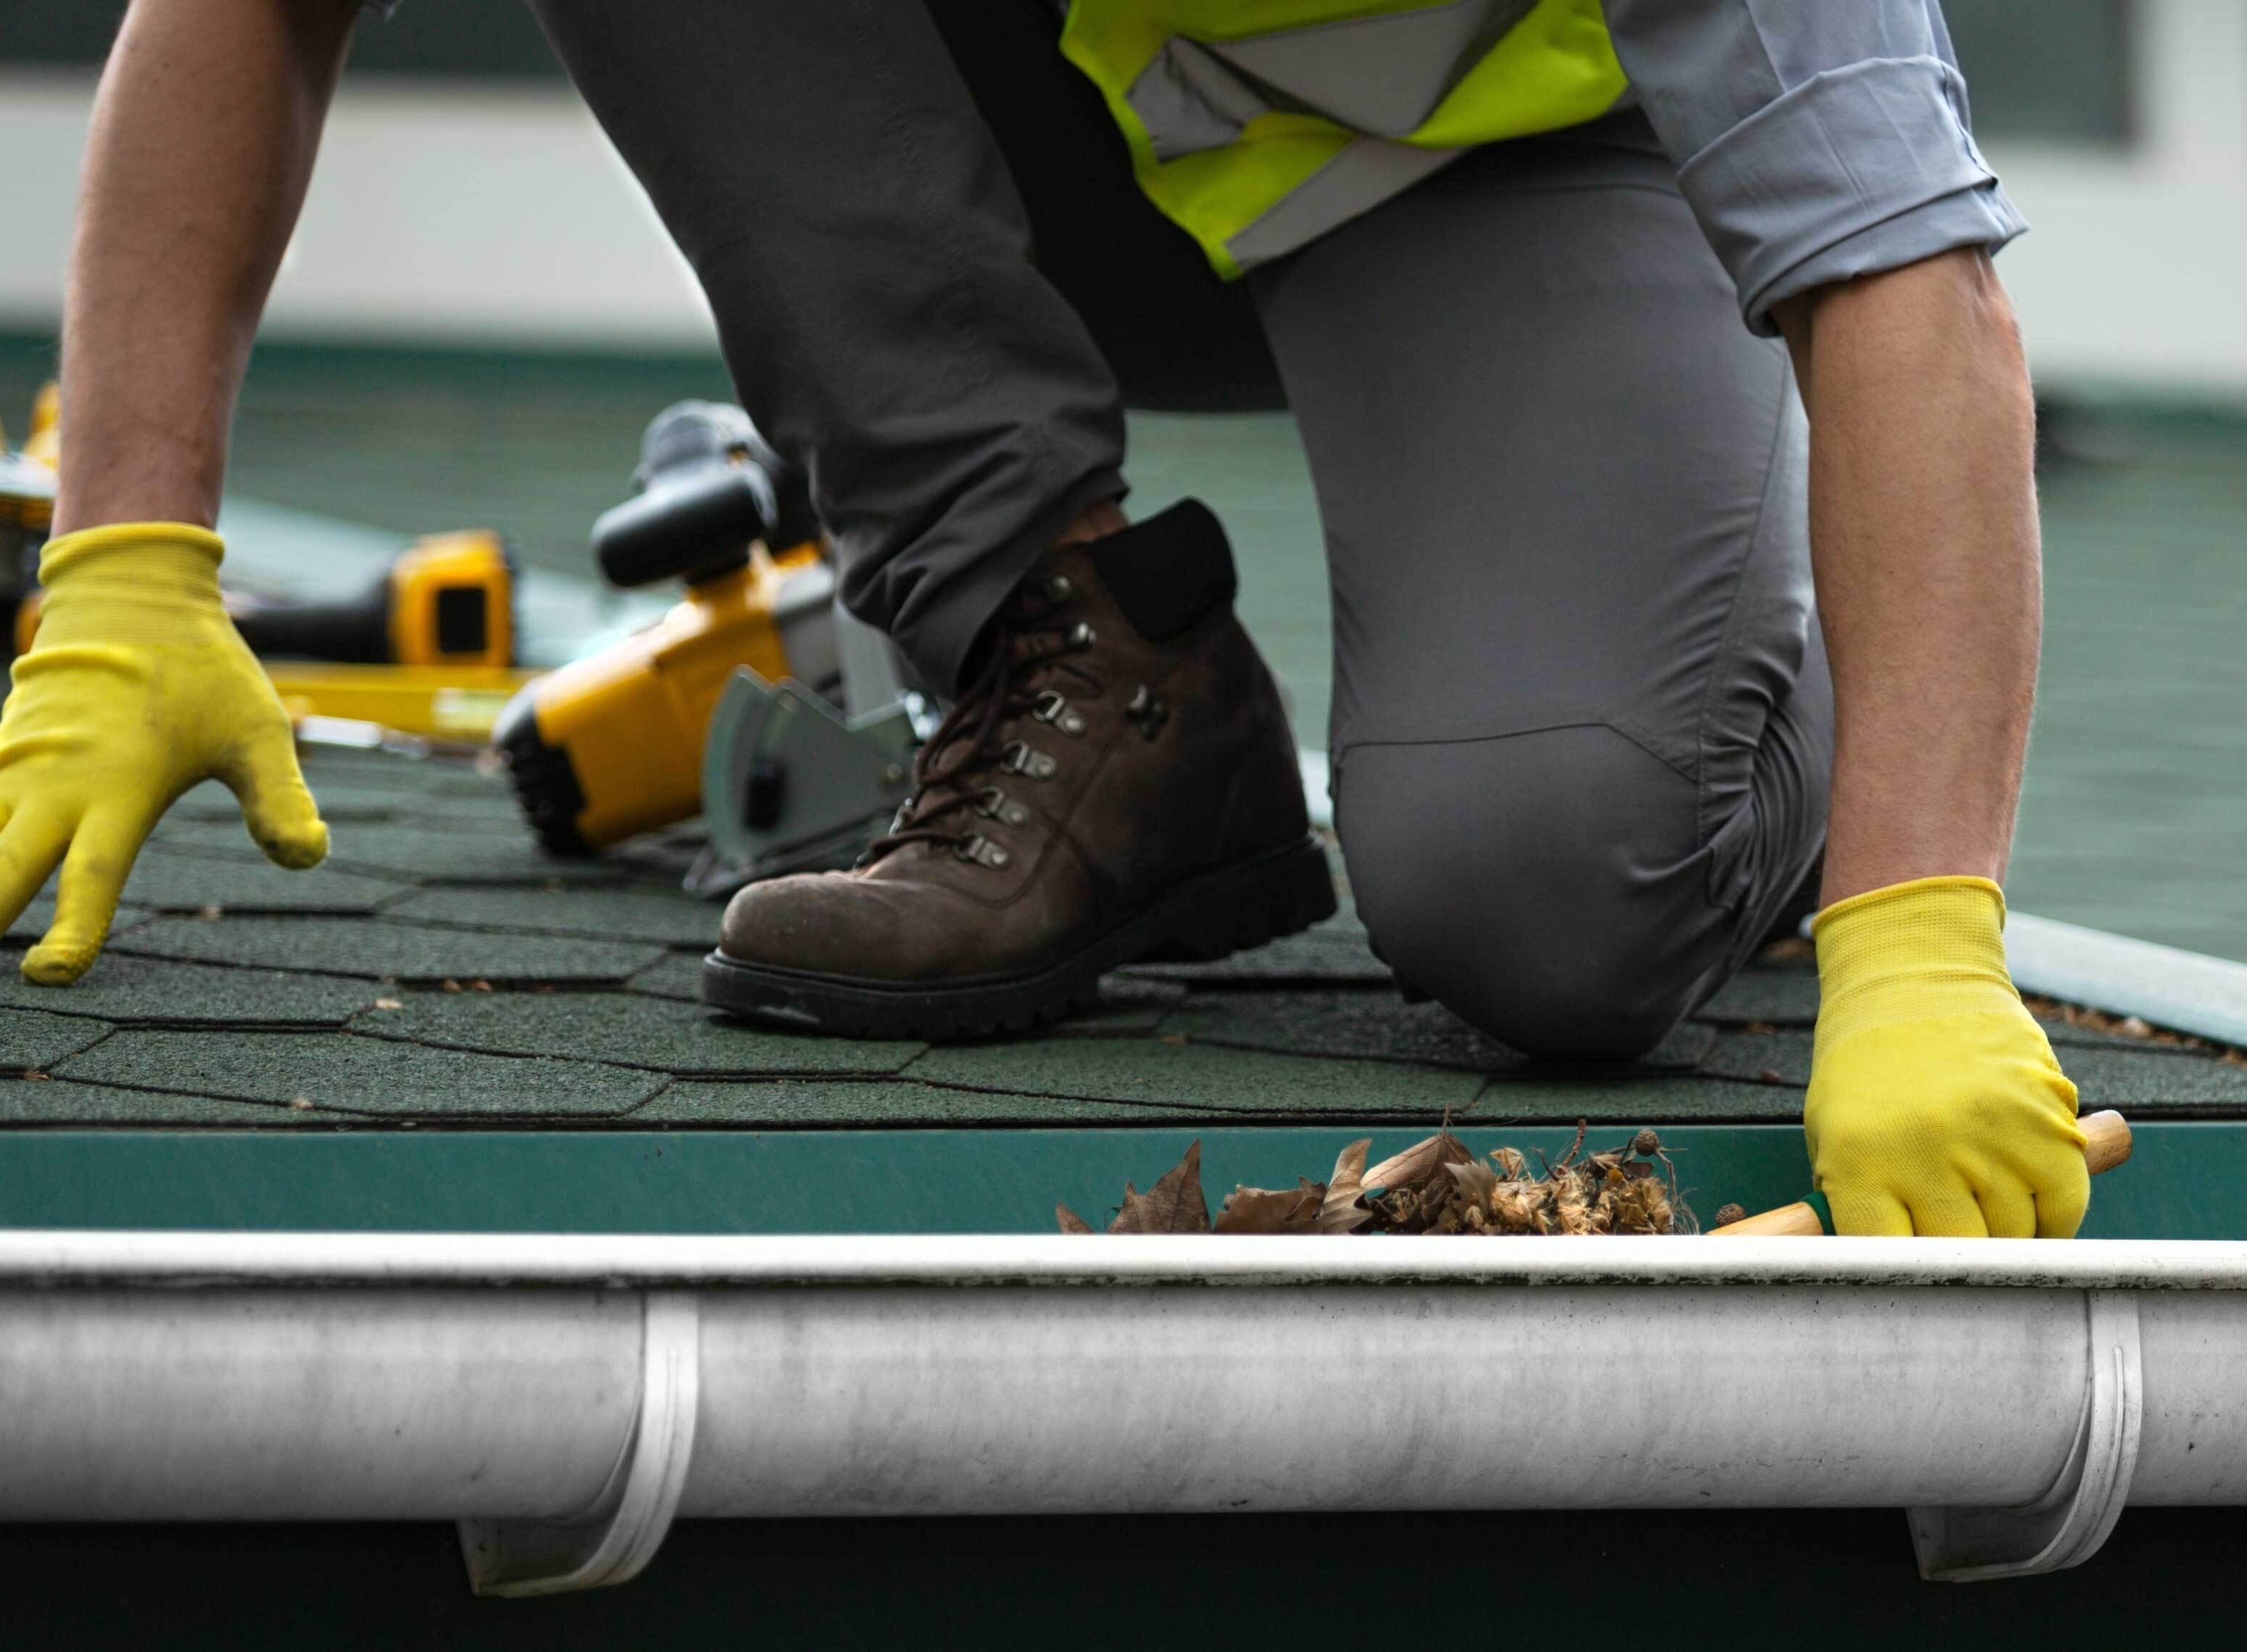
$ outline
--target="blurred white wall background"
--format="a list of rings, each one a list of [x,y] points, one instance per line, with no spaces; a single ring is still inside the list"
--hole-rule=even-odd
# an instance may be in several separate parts
[[[701,298],[632,181],[563,81],[359,74],[346,79],[300,231],[274,295],[269,329],[276,335],[541,344],[597,348],[705,347],[712,336]],[[2104,141],[2008,134],[1983,119],[1984,147],[2036,228],[2000,260],[2022,313],[2038,371],[2048,379],[2247,399],[2247,0],[2130,0],[2115,17],[2121,44],[2077,23],[2080,38],[2041,41],[2039,53],[2113,56],[2127,126]],[[9,64],[5,21],[51,0],[0,0],[0,328],[37,331],[54,325],[78,160],[83,143],[93,71],[82,65]],[[2046,8],[2046,0],[2004,0],[2013,28],[2032,18],[2064,29],[2097,7]],[[1957,24],[1969,0],[1952,0]]]

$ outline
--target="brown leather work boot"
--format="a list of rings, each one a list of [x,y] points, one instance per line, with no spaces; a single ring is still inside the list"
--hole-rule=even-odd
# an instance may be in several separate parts
[[[912,796],[855,870],[754,883],[734,894],[702,978],[705,1001],[729,1012],[775,1013],[850,1034],[951,1040],[1028,1027],[1091,1002],[1103,972],[1148,958],[1211,959],[1303,929],[1336,909],[1327,861],[1308,823],[1295,747],[1273,678],[1232,611],[1235,577],[1224,534],[1205,506],[1192,502],[1103,538],[1048,553],[994,621],[984,667],[918,757]]]

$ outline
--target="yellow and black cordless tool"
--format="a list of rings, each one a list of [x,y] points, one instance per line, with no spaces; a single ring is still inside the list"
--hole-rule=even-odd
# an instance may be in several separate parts
[[[424,536],[404,551],[358,597],[331,602],[270,601],[229,592],[227,606],[292,714],[369,723],[410,734],[481,745],[515,692],[535,674],[517,666],[520,634],[516,614],[517,573],[512,552],[499,535],[477,529]]]
[[[502,668],[516,663],[514,596],[516,574],[512,554],[500,536],[484,529],[427,536],[400,554],[370,586],[353,597],[331,602],[272,601],[230,591],[226,604],[244,639],[262,659],[292,658],[349,664],[431,667]]]
[[[713,712],[737,670],[745,666],[768,682],[789,679],[832,697],[840,677],[833,616],[834,580],[804,478],[768,445],[740,407],[690,400],[664,410],[644,434],[635,496],[604,514],[593,527],[593,550],[608,581],[627,588],[676,577],[686,583],[684,598],[652,625],[528,684],[501,716],[492,740],[507,759],[524,814],[543,844],[555,854],[583,855],[701,813],[705,745]]]

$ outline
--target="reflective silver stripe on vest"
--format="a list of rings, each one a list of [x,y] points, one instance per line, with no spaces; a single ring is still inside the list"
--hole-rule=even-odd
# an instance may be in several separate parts
[[[1322,234],[1376,206],[1465,153],[1462,148],[1428,149],[1364,136],[1351,142],[1262,215],[1226,242],[1226,249],[1242,271],[1298,249]]]
[[[1212,48],[1233,67],[1276,95],[1275,104],[1314,112],[1361,133],[1402,138],[1423,126],[1452,89],[1533,8],[1537,0],[1454,0],[1447,5],[1332,22],[1262,34]]]
[[[1246,123],[1272,108],[1254,89],[1231,72],[1212,51],[1181,37],[1172,37],[1132,84],[1126,99],[1146,129],[1158,160],[1167,161],[1185,154],[1226,147],[1236,139]]]
[[[1215,44],[1173,36],[1130,85],[1125,99],[1146,131],[1158,162],[1225,147],[1257,116],[1277,111],[1313,114],[1363,134],[1226,244],[1241,270],[1294,249],[1438,169],[1458,154],[1391,141],[1419,129],[1455,87],[1536,4],[1536,0],[1451,0],[1449,4],[1301,26]]]
[[[1214,44],[1171,37],[1125,93],[1162,161],[1233,142],[1246,122],[1274,109],[1313,113],[1360,133],[1404,137],[1425,122],[1455,86],[1535,5],[1537,0],[1451,0],[1451,3],[1416,10],[1317,24]]]

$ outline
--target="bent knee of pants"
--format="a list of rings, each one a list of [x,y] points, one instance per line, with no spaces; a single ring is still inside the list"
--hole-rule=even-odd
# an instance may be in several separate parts
[[[1709,902],[1709,854],[1697,820],[1697,787],[1667,765],[1606,725],[1584,724],[1489,739],[1353,747],[1344,754],[1336,816],[1356,905],[1377,950],[1399,977],[1506,1044],[1544,1057],[1622,1060],[1643,1055],[1691,1007],[1725,955],[1738,920]]]

